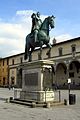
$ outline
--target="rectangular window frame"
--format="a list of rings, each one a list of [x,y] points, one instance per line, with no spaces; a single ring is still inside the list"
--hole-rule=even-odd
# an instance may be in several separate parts
[[[63,54],[63,48],[61,47],[57,49],[59,50],[59,56],[62,56]]]

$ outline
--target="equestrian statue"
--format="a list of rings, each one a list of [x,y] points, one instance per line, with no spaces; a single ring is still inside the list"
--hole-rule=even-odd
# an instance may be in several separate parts
[[[49,55],[51,50],[51,46],[52,47],[50,43],[50,39],[49,32],[51,27],[51,29],[54,28],[54,18],[56,18],[52,15],[53,16],[47,16],[49,17],[45,18],[43,22],[42,21],[40,18],[40,13],[38,12],[35,14],[34,12],[31,16],[32,20],[32,24],[31,33],[26,36],[25,51],[24,58],[25,60],[29,58],[28,62],[29,61],[31,61],[31,55],[35,48],[36,47],[40,47],[40,59],[42,59],[42,46],[45,45],[49,48],[49,49],[46,54]]]

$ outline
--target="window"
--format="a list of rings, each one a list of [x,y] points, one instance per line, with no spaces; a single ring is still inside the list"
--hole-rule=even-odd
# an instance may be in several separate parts
[[[4,59],[3,61],[3,67],[4,65]]]
[[[76,45],[74,44],[70,47],[72,47],[72,53],[76,52]]]
[[[62,56],[62,47],[60,47],[59,50],[59,56]]]
[[[72,47],[72,57],[75,58],[76,49],[76,45],[74,44],[70,47]]]
[[[14,74],[14,70],[12,70],[12,74]]]
[[[8,66],[8,62],[9,62],[7,58],[7,64]]]
[[[3,77],[3,85],[5,85],[5,77]]]
[[[14,59],[12,59],[12,65],[14,65]]]
[[[1,81],[0,79],[0,83],[1,85]]]
[[[21,64],[23,59],[23,58],[21,56],[20,61]]]
[[[41,60],[42,59],[40,53],[38,53],[38,60]]]
[[[15,77],[13,75],[11,78],[11,84],[14,85]]]
[[[51,56],[51,52],[50,52],[47,54],[48,58],[52,57]]]

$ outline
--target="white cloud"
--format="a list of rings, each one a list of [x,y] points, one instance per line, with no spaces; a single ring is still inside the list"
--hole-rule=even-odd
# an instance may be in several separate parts
[[[25,22],[29,21],[31,24],[31,17],[32,13],[36,13],[36,11],[30,10],[24,10],[22,11],[18,11],[16,12],[16,16],[21,17],[21,21],[25,21]],[[45,15],[41,15],[41,19],[44,20],[45,17],[48,17]]]
[[[22,52],[22,49],[21,51],[19,50],[12,50],[10,51],[9,51],[7,55],[9,56],[18,54]]]
[[[56,36],[55,38],[57,41],[57,43],[60,42],[64,41],[69,40],[73,37],[72,36],[68,34],[63,34],[59,36]]]
[[[16,15],[20,15],[23,16],[21,15],[25,16],[29,16],[30,18],[30,15],[34,12],[36,11],[30,10],[22,10],[24,11],[20,10],[22,11],[18,11],[17,10]]]
[[[23,37],[24,34],[25,36],[25,34],[21,25],[19,24],[3,23],[0,23],[0,37],[11,38],[17,38],[18,39]]]
[[[25,21],[25,20],[27,16],[25,18],[24,16],[26,15],[20,15],[21,11],[19,14],[19,11],[17,11],[15,17],[12,18],[12,21],[11,21],[7,23],[8,22],[2,22],[1,20],[0,25],[0,53],[2,53],[1,56],[2,57],[9,55],[11,55],[16,54],[22,52],[20,51],[24,52],[25,40],[26,35],[30,32],[31,27],[31,23],[29,19],[30,19],[30,15],[29,15],[28,20]],[[23,10],[22,13],[24,13]],[[29,11],[28,15],[29,13],[30,13]]]
[[[7,22],[3,22],[3,21],[0,17],[0,49],[1,57],[6,57],[4,56],[16,54],[22,52],[24,52],[25,43],[25,39],[26,35],[30,33],[31,29],[31,23],[32,25],[31,20],[31,15],[33,12],[36,13],[35,11],[31,10],[25,10],[21,11],[16,11],[15,16],[12,16],[11,21]],[[42,21],[46,16],[42,15],[41,16]]]
[[[23,26],[19,24],[14,23],[16,24],[6,23],[0,23],[0,44],[1,50],[0,48],[0,53],[4,53],[2,54],[2,58],[4,56],[11,55],[13,54],[9,54],[9,50],[10,52],[14,50],[14,49],[21,52],[20,50],[21,48],[22,52],[24,51],[24,47],[25,37],[24,38],[25,34],[25,29],[21,27]],[[15,53],[16,55],[16,52]]]
[[[61,35],[53,37],[51,37],[50,41],[52,45],[53,43],[54,37],[56,39],[56,43],[57,43],[69,40],[73,38],[74,37],[68,34],[61,34]]]

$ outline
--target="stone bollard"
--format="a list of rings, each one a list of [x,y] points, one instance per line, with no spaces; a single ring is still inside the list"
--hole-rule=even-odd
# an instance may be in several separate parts
[[[6,103],[9,103],[10,102],[10,98],[6,98]]]
[[[67,105],[67,101],[68,100],[64,99],[64,105]]]
[[[10,101],[14,99],[13,97],[8,98],[10,99]]]
[[[34,102],[32,102],[31,107],[34,108],[36,107],[36,103]]]
[[[50,106],[50,102],[47,102],[46,104],[46,108],[50,108],[51,104]]]

